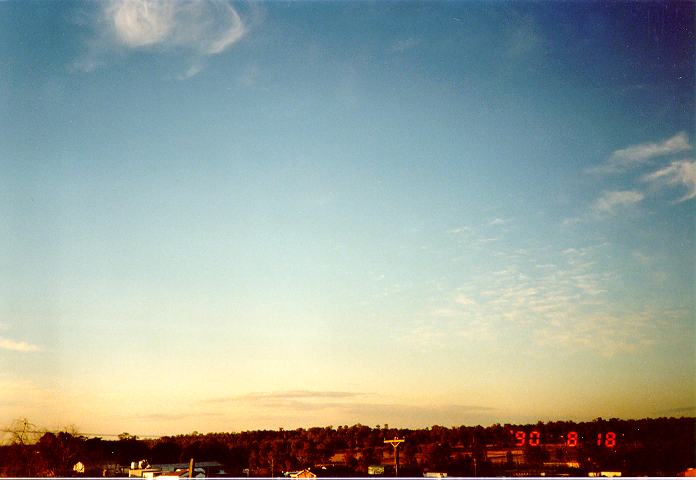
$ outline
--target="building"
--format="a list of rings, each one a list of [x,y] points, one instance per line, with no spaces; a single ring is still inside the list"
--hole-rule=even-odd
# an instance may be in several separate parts
[[[284,476],[290,478],[315,478],[318,476],[307,469],[304,469],[300,471],[288,472],[284,472]]]
[[[163,464],[157,464],[151,465],[144,460],[139,462],[132,462],[131,467],[128,472],[128,477],[143,478],[180,478],[189,476],[189,463]],[[196,462],[194,465],[193,478],[224,476],[226,475],[222,464],[218,462]]]

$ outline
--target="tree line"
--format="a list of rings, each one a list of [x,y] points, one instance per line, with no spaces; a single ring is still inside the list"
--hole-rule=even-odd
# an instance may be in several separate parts
[[[383,441],[396,437],[406,439],[398,448],[400,476],[419,476],[425,471],[447,472],[451,476],[485,476],[508,475],[521,472],[537,472],[574,464],[570,471],[559,470],[555,473],[581,474],[597,470],[617,470],[626,475],[674,475],[696,465],[696,418],[681,417],[633,420],[599,419],[589,422],[560,421],[525,425],[505,424],[447,427],[437,425],[420,429],[393,428],[386,424],[373,427],[363,425],[246,431],[234,433],[191,433],[145,440],[125,432],[112,440],[82,435],[74,427],[57,432],[41,432],[24,419],[5,430],[11,437],[0,449],[0,475],[18,477],[119,475],[124,472],[115,466],[128,466],[132,461],[146,460],[151,464],[186,463],[190,459],[221,462],[228,476],[280,476],[282,472],[310,468],[320,476],[366,476],[371,465],[394,465],[394,448]],[[74,467],[78,461],[85,465],[85,472],[75,472]]]

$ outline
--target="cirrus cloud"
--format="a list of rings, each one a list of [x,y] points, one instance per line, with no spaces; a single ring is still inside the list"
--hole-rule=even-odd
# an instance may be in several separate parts
[[[659,142],[649,142],[633,145],[614,151],[606,162],[588,170],[592,173],[605,174],[610,174],[617,173],[629,170],[649,162],[652,158],[675,154],[688,150],[692,148],[689,142],[688,135],[682,131],[669,138]]]
[[[592,205],[592,209],[595,214],[602,215],[611,215],[617,212],[618,210],[627,208],[637,204],[643,200],[644,194],[638,191],[630,190],[623,191],[608,191],[603,193]]]
[[[687,193],[675,202],[677,203],[696,198],[696,160],[686,160],[674,161],[669,165],[663,168],[642,177],[643,181],[659,186],[677,186],[686,187]]]
[[[156,0],[119,0],[106,4],[104,13],[112,28],[116,38],[122,45],[131,48],[158,46],[166,48],[177,47],[189,49],[208,55],[214,55],[222,52],[242,37],[245,31],[244,25],[237,11],[227,2],[210,0],[198,2],[185,1],[179,2],[168,2]]]
[[[204,61],[207,57],[219,54],[227,50],[245,35],[247,28],[238,11],[227,1],[217,0],[193,1],[189,0],[175,1],[151,0],[112,0],[99,5],[100,11],[94,18],[94,37],[89,41],[87,53],[73,65],[78,70],[90,72],[107,63],[106,58],[115,51],[145,50],[160,53],[172,50],[182,53],[191,61],[192,65],[184,74],[178,76],[182,79],[189,78],[202,70]]]
[[[137,48],[162,42],[170,33],[174,25],[174,3],[130,0],[126,1],[112,2],[107,5],[105,13],[111,22],[115,33],[120,42],[127,46]]]

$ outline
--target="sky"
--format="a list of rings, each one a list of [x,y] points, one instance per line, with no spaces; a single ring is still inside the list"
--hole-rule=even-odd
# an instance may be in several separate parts
[[[24,417],[41,429],[73,426],[83,433],[154,435],[361,424],[415,427],[696,415],[696,308],[694,58],[694,4],[690,2],[267,2],[5,1],[0,4],[0,426]]]

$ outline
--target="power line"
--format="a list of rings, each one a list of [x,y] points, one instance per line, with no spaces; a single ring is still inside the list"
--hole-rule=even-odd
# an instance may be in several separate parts
[[[56,434],[65,431],[63,430],[22,430],[21,432],[17,430],[4,429],[0,429],[0,432],[9,433],[22,433],[37,434],[52,433]],[[124,434],[123,433],[119,434],[99,433],[77,432],[77,436],[105,437],[110,437],[117,438]],[[152,439],[161,438],[163,435],[134,435],[128,434],[129,436],[138,438],[139,439]]]

